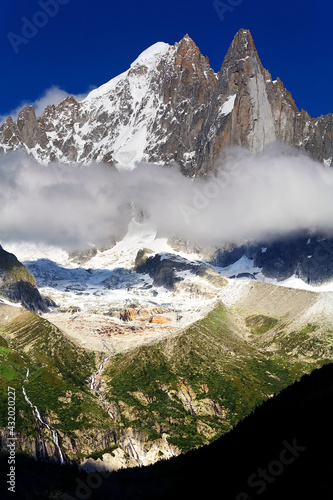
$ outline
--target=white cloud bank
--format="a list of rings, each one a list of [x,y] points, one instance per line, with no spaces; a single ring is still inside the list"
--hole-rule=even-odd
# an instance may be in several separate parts
[[[151,222],[158,228],[158,233],[165,236],[173,234],[199,243],[218,244],[224,242],[239,242],[245,239],[264,239],[271,236],[301,230],[333,232],[333,170],[318,163],[301,154],[290,156],[290,152],[278,150],[255,156],[242,148],[230,148],[216,178],[207,181],[185,178],[176,167],[163,167],[151,164],[140,164],[132,171],[117,171],[105,165],[78,166],[58,165],[41,166],[21,153],[11,153],[0,157],[0,244],[6,241],[25,241],[44,242],[67,247],[86,246],[88,242],[97,244],[103,242],[111,235],[125,232],[131,216],[130,203],[149,213]]]

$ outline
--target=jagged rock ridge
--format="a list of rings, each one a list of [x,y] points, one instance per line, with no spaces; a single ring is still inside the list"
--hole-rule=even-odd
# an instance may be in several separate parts
[[[285,88],[280,79],[273,81],[269,72],[263,68],[249,30],[241,29],[236,35],[223,62],[220,72],[216,74],[211,68],[208,61],[188,35],[173,46],[160,42],[143,52],[127,71],[91,92],[83,101],[78,102],[71,96],[57,106],[48,106],[41,117],[37,119],[33,107],[26,107],[20,112],[16,124],[10,116],[0,129],[0,150],[7,151],[22,148],[42,163],[57,161],[69,163],[98,161],[113,164],[133,165],[137,161],[145,161],[167,163],[178,162],[186,175],[206,175],[213,170],[216,159],[227,145],[245,146],[252,152],[258,153],[269,144],[277,140],[299,148],[321,162],[331,165],[333,154],[333,119],[331,114],[312,119],[306,111],[299,111],[291,95]]]

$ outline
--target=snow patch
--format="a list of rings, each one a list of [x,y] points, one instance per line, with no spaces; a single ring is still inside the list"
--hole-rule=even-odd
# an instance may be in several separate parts
[[[222,106],[220,110],[220,114],[221,116],[225,116],[232,112],[232,110],[233,110],[236,97],[237,94],[233,94],[235,95],[230,96],[227,100]]]
[[[0,298],[0,306],[1,304],[6,305],[8,305],[14,307],[20,307],[18,308],[22,307],[22,304],[20,303],[14,303],[7,300],[1,297]]]

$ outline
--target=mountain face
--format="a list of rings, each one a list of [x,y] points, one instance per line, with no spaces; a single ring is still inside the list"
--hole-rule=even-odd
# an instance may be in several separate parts
[[[24,108],[20,113],[16,123],[10,116],[0,129],[0,148],[3,152],[22,148],[42,163],[57,161],[69,163],[98,161],[110,164],[134,165],[136,161],[160,162],[164,164],[178,162],[185,174],[206,176],[213,170],[216,159],[227,145],[241,145],[258,154],[269,144],[277,140],[299,148],[314,158],[331,166],[333,154],[333,118],[332,114],[313,119],[305,110],[299,111],[292,97],[279,79],[273,81],[268,71],[263,68],[249,30],[242,29],[236,35],[223,62],[220,72],[216,74],[198,48],[188,35],[173,46],[159,42],[142,53],[127,71],[94,90],[83,101],[78,102],[71,96],[57,106],[48,106],[41,117],[37,118],[33,106]]]
[[[302,149],[314,158],[331,165],[332,159],[332,146],[333,118],[331,114],[313,120],[305,110],[299,111],[290,93],[285,88],[280,79],[273,81],[271,75],[262,65],[252,38],[248,30],[240,30],[236,35],[223,62],[222,67],[218,75],[218,82],[208,110],[206,123],[200,136],[199,155],[199,169],[203,167],[208,161],[210,170],[216,157],[221,150],[230,144],[244,146],[254,153],[258,153],[263,150],[265,146],[277,140]]]
[[[302,233],[269,241],[255,242],[248,242],[243,245],[229,246],[217,249],[211,259],[212,263],[223,268],[230,266],[245,257],[253,262],[253,268],[261,272],[266,278],[274,278],[280,281],[285,280],[293,276],[302,280],[311,285],[318,286],[326,284],[333,280],[333,239],[324,235]],[[255,271],[244,277],[252,279],[256,279],[257,272]],[[239,273],[230,277],[242,277]]]
[[[0,295],[8,299],[13,302],[19,302],[28,309],[35,312],[48,312],[48,305],[51,305],[47,299],[42,298],[37,288],[36,281],[34,277],[27,269],[24,265],[20,263],[14,255],[5,251],[0,244]]]

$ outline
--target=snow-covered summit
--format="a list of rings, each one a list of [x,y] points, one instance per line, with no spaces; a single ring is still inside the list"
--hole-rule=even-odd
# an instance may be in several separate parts
[[[148,65],[146,66],[154,65],[156,59],[163,57],[168,51],[172,47],[168,44],[163,42],[157,42],[142,52],[135,61],[131,64],[131,68],[132,68],[138,65]]]
[[[85,104],[90,103],[92,100],[100,98],[113,91],[116,89],[117,85],[129,76],[130,69],[136,68],[138,66],[146,66],[150,70],[154,70],[158,61],[164,56],[171,46],[163,42],[157,42],[142,52],[132,64],[131,64],[129,69],[113,78],[106,83],[95,89],[90,92],[81,102]]]

